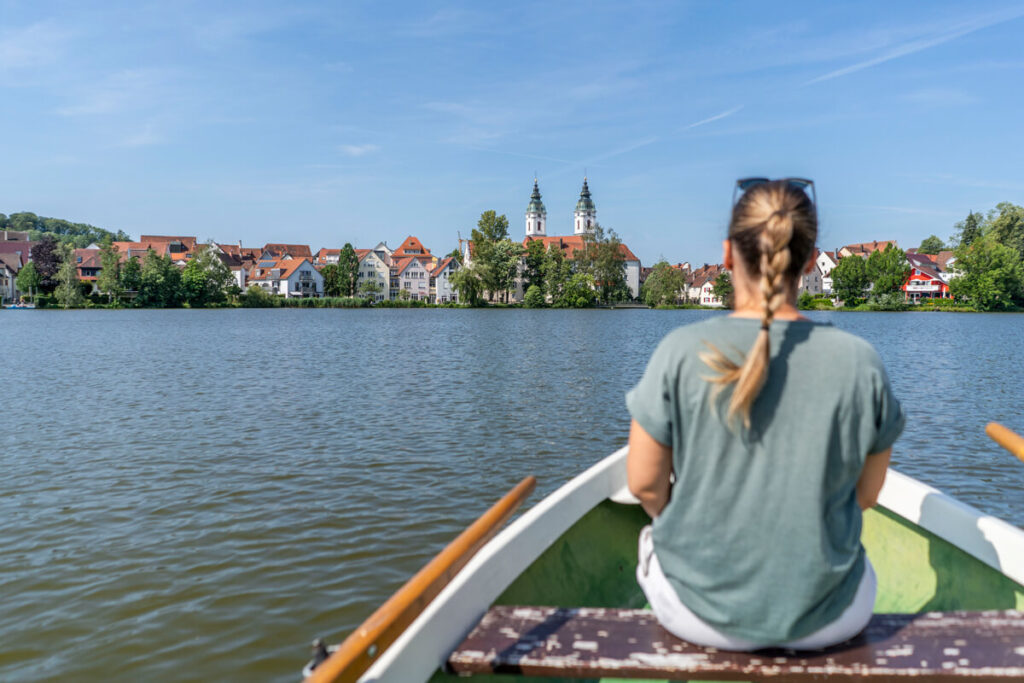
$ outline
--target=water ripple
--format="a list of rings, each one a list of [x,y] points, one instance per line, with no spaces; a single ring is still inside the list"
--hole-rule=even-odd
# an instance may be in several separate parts
[[[313,636],[342,637],[497,497],[528,473],[541,480],[535,500],[625,442],[628,427],[622,394],[636,381],[657,341],[672,328],[715,313],[692,311],[241,310],[237,311],[97,311],[0,314],[6,384],[17,401],[0,415],[0,643],[0,680],[15,681],[63,676],[74,680],[294,680]],[[1013,523],[1024,525],[1024,468],[989,443],[981,431],[989,419],[1022,429],[1024,366],[1019,360],[1023,316],[840,314],[817,314],[872,341],[881,352],[910,420],[894,456],[899,468]]]

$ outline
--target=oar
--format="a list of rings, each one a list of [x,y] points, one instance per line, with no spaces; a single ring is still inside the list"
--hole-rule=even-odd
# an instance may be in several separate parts
[[[985,431],[993,440],[1018,458],[1024,461],[1024,437],[1001,425],[991,421],[986,427]]]
[[[372,663],[414,620],[453,578],[477,551],[494,535],[535,488],[536,479],[530,475],[512,489],[446,547],[383,604],[362,624],[325,660],[308,676],[305,683],[354,683],[369,667]]]

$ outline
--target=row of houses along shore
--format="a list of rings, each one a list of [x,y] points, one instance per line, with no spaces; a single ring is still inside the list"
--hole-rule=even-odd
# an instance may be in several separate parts
[[[915,247],[905,251],[910,268],[910,273],[901,288],[906,301],[916,303],[924,299],[951,299],[949,282],[956,274],[954,266],[956,259],[951,251],[945,250],[933,255],[921,253]],[[888,246],[899,247],[896,240],[876,241],[852,244],[829,251],[816,248],[814,254],[814,264],[811,270],[801,278],[798,294],[806,292],[816,297],[833,297],[832,272],[842,258],[855,257],[866,259],[875,251],[884,251]],[[712,307],[723,307],[723,302],[715,293],[714,284],[720,275],[728,270],[721,264],[706,264],[694,269],[686,261],[672,266],[686,274],[686,289],[680,300]],[[641,282],[645,281],[652,268],[642,268]]]
[[[342,249],[322,248],[315,253],[305,244],[268,243],[260,247],[244,247],[241,242],[203,244],[194,236],[142,235],[138,241],[113,242],[125,262],[134,256],[142,260],[150,250],[184,268],[200,248],[211,247],[232,272],[235,284],[243,290],[256,285],[269,293],[289,297],[324,297],[323,267],[338,263]],[[409,235],[395,249],[382,242],[371,248],[354,249],[358,260],[358,289],[369,294],[377,301],[403,299],[442,304],[460,301],[450,278],[462,265],[472,263],[473,242],[459,240],[459,257],[434,255],[416,236]],[[547,214],[536,178],[525,215],[523,249],[532,241],[542,241],[547,249],[559,249],[571,261],[597,227],[597,210],[585,177],[573,215],[572,234],[548,235]],[[923,298],[950,298],[949,284],[955,259],[949,250],[931,256],[910,248],[906,253],[912,272],[902,287],[906,300],[916,302]],[[832,272],[843,257],[866,257],[891,245],[898,247],[895,240],[852,244],[829,251],[816,249],[813,268],[801,280],[800,291],[816,296],[832,296]],[[33,243],[26,232],[0,231],[0,296],[4,303],[20,299],[15,282],[18,271],[30,260]],[[726,270],[722,264],[706,264],[693,269],[687,261],[673,265],[685,275],[686,288],[679,293],[679,301],[720,308],[724,303],[715,291],[714,282]],[[639,300],[642,285],[652,269],[644,267],[628,245],[620,245],[626,283],[632,297]],[[73,250],[80,281],[96,283],[101,267],[99,246]],[[525,294],[522,275],[526,263],[521,261],[520,272],[508,300],[521,303]],[[374,283],[374,287],[361,287],[365,283]]]
[[[373,298],[378,301],[404,298],[432,303],[458,303],[458,293],[451,283],[451,275],[462,266],[459,260],[451,256],[437,257],[415,236],[409,236],[395,249],[382,242],[371,248],[354,249],[359,262],[358,283],[375,282]],[[286,298],[325,296],[322,267],[339,262],[341,249],[323,248],[313,253],[308,245],[275,243],[254,247],[213,242],[211,246],[231,271],[236,285],[243,290],[254,285]],[[905,253],[912,270],[902,288],[907,301],[916,302],[928,298],[950,298],[949,281],[955,275],[953,253],[945,250],[931,256],[911,248]],[[872,253],[897,244],[894,240],[852,244],[829,251],[816,249],[814,268],[801,279],[799,291],[816,296],[832,297],[832,272],[842,257],[868,257]],[[193,236],[142,235],[137,242],[114,242],[124,261],[135,256],[141,261],[150,249],[183,269],[199,249],[206,247]],[[28,241],[28,234],[2,231],[0,242],[0,292],[4,304],[21,298],[15,283],[18,271],[31,260],[31,249],[37,242]],[[684,273],[686,285],[678,301],[720,308],[724,303],[715,290],[715,282],[726,269],[722,264],[705,264],[693,269],[687,261],[670,266]],[[73,250],[80,281],[96,283],[101,267],[98,245]],[[631,293],[635,298],[652,269],[641,267],[639,259],[623,244],[624,265]],[[570,258],[583,245],[581,236],[553,237],[530,235],[523,243],[542,238],[547,248],[560,248]],[[509,299],[516,303],[524,297],[522,278],[518,278]],[[471,258],[471,243],[464,243],[463,259]]]

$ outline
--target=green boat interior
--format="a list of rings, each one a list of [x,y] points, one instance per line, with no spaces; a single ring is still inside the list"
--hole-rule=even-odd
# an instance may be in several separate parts
[[[513,634],[517,637],[499,648],[482,648],[473,636],[454,652],[448,671],[437,671],[430,681],[437,683],[472,674],[475,680],[508,681],[592,680],[607,683],[620,679],[680,680],[679,664],[689,662],[687,680],[695,677],[694,661],[707,662],[700,677],[709,680],[779,680],[781,666],[789,667],[783,680],[811,680],[827,673],[841,680],[842,663],[853,677],[881,680],[925,675],[928,680],[1004,680],[1024,678],[1024,605],[1024,588],[992,567],[929,532],[878,506],[864,514],[863,542],[879,579],[873,624],[859,639],[821,653],[819,662],[794,653],[723,653],[686,644],[672,638],[653,623],[635,578],[638,533],[649,520],[640,507],[605,501],[591,510],[557,540],[499,596],[475,633]],[[555,627],[564,627],[561,638],[586,643],[574,650],[597,662],[607,655],[606,667],[532,669],[553,675],[540,677],[506,673],[523,669],[516,664],[536,645],[543,649]],[[633,638],[634,653],[647,647],[654,654],[676,653],[677,657],[662,657],[660,667],[641,669],[616,668],[615,655]],[[487,662],[461,665],[468,652]],[[531,606],[548,609],[501,609],[505,606]],[[505,652],[507,661],[499,662],[494,653]],[[940,616],[921,614],[938,611],[946,613]],[[894,665],[901,656],[902,668]]]

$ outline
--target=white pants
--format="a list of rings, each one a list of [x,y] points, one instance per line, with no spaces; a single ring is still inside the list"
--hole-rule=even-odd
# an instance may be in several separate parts
[[[785,643],[761,643],[733,637],[722,633],[703,621],[684,605],[662,571],[654,550],[651,525],[642,529],[639,541],[639,562],[637,570],[637,580],[661,625],[676,637],[698,645],[736,651],[750,651],[768,647],[780,647],[799,650],[819,649],[851,639],[864,629],[872,615],[877,587],[876,574],[865,557],[865,570],[853,601],[836,620],[808,636]]]

